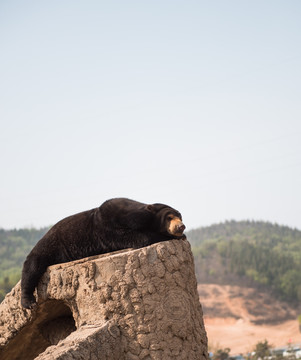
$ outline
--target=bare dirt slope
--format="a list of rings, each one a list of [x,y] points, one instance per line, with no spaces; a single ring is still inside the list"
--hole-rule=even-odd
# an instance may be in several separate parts
[[[198,290],[203,308],[205,324],[208,336],[209,344],[212,347],[229,347],[232,354],[251,352],[257,342],[266,339],[276,347],[285,346],[290,341],[294,343],[301,343],[301,337],[297,320],[298,310],[283,302],[275,300],[270,294],[251,288],[246,288],[237,286],[210,284],[198,284]]]

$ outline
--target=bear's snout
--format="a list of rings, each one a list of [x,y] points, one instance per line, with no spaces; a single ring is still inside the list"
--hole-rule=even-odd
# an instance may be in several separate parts
[[[186,228],[184,224],[183,223],[179,225],[178,226],[178,231],[182,233],[184,232],[185,228]]]
[[[168,230],[170,234],[177,236],[181,236],[186,228],[181,219],[177,217],[174,217],[170,222],[169,228]]]

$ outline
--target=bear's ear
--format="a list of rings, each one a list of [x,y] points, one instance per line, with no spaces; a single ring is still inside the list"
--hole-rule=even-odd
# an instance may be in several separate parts
[[[154,206],[152,205],[147,205],[147,210],[151,211],[149,212],[154,212]]]

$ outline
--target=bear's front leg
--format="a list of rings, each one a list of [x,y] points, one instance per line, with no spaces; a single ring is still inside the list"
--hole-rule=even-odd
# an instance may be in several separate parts
[[[23,308],[31,309],[35,306],[36,300],[33,294],[34,291],[37,286],[40,279],[43,274],[47,268],[48,265],[46,259],[41,258],[34,254],[30,253],[24,263],[22,272],[21,287],[21,304]]]

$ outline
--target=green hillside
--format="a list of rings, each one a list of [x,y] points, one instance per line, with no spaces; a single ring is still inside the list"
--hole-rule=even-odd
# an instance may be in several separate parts
[[[46,232],[49,228],[43,228],[38,230],[34,229],[6,230],[0,229],[0,302],[2,301],[6,293],[17,283],[20,278],[22,265],[27,255],[36,243]]]
[[[186,233],[191,244],[195,259],[196,271],[198,281],[202,283],[212,283],[262,286],[272,290],[281,298],[288,301],[301,301],[301,231],[265,222],[243,221],[229,221],[223,223],[192,230]],[[0,230],[0,302],[20,278],[22,265],[27,255],[35,244],[46,232],[48,228],[38,229]]]
[[[241,285],[247,284],[263,286],[273,290],[276,295],[287,301],[301,301],[301,231],[265,222],[243,221],[230,221],[223,223],[189,231],[187,235],[192,245],[195,260],[198,282],[237,283]]]

